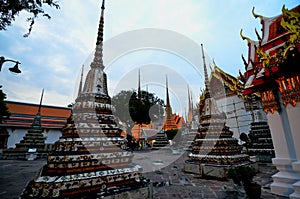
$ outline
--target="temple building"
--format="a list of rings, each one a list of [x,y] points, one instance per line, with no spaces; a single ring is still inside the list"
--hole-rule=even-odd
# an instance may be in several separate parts
[[[47,158],[47,162],[33,180],[29,182],[22,194],[20,198],[98,198],[109,197],[118,194],[116,197],[123,198],[122,193],[139,189],[135,194],[142,194],[144,198],[148,198],[149,193],[147,188],[144,188],[148,182],[140,176],[141,166],[132,164],[133,153],[120,149],[120,146],[125,139],[120,135],[122,131],[118,126],[112,111],[111,99],[108,94],[107,85],[107,77],[104,71],[103,56],[103,48],[104,4],[103,0],[101,8],[101,13],[95,52],[83,88],[79,86],[79,94],[73,107],[73,111],[68,120],[63,130],[63,134],[55,144],[54,151]],[[132,197],[141,198],[141,195],[131,195]]]
[[[242,39],[247,40],[249,52],[245,67],[246,72],[243,77],[245,85],[244,86],[243,94],[248,96],[254,93],[259,93],[263,108],[266,113],[270,128],[276,157],[271,160],[279,172],[272,176],[273,182],[271,185],[271,192],[275,194],[284,196],[295,199],[300,197],[300,136],[299,132],[300,126],[299,120],[300,116],[300,57],[300,37],[299,33],[300,27],[300,5],[290,10],[283,6],[281,15],[270,17],[266,17],[256,14],[253,7],[252,13],[255,18],[259,18],[262,25],[262,37],[256,30],[257,39],[256,41],[249,39],[241,34]]]
[[[242,132],[248,134],[250,128],[250,123],[254,121],[252,121],[252,115],[254,110],[247,110],[245,107],[245,100],[242,95],[242,83],[238,79],[227,73],[220,68],[213,61],[214,65],[209,78],[210,93],[216,101],[219,110],[226,114],[226,124],[230,127],[233,132],[233,137],[239,139]]]
[[[241,154],[242,147],[238,144],[238,140],[232,137],[233,133],[226,124],[226,117],[225,113],[220,112],[213,97],[210,92],[210,88],[204,54],[203,46],[201,43],[205,78],[205,92],[203,100],[200,101],[200,126],[197,134],[191,148],[191,152],[188,156],[189,159],[185,162],[185,171],[198,174],[202,176],[206,176],[218,178],[226,178],[226,172],[229,167],[235,167],[249,164],[250,160],[249,156],[245,154]]]

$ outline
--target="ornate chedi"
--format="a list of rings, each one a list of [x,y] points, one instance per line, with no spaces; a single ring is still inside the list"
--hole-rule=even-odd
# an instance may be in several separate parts
[[[40,104],[36,115],[35,116],[32,124],[30,130],[28,130],[28,132],[19,143],[16,144],[16,149],[23,149],[26,151],[31,148],[33,149],[34,147],[39,152],[45,148],[45,141],[46,137],[42,134],[41,115],[41,107],[43,96],[44,91],[43,89],[40,101]]]
[[[15,144],[16,148],[11,149],[7,149],[3,151],[3,155],[5,158],[9,158],[13,157],[18,158],[26,158],[28,159],[30,155],[27,151],[31,150],[35,153],[34,158],[31,157],[30,159],[34,159],[37,157],[46,156],[48,152],[50,152],[45,149],[45,142],[46,138],[43,133],[42,127],[41,116],[41,108],[44,90],[43,89],[37,113],[34,117],[33,121],[28,131],[20,142]]]
[[[241,34],[242,39],[246,39],[248,43],[249,51],[248,59],[245,63],[245,71],[243,79],[245,83],[243,91],[244,95],[250,95],[254,93],[259,93],[263,108],[267,114],[267,118],[270,126],[276,157],[271,160],[279,171],[278,173],[272,176],[274,182],[271,185],[271,192],[275,194],[286,196],[292,198],[300,198],[300,136],[299,132],[300,126],[299,120],[300,116],[300,29],[300,5],[290,10],[283,6],[281,15],[273,17],[265,17],[257,14],[252,10],[254,17],[260,19],[262,26],[262,36],[256,31],[258,41],[254,41],[246,37]]]
[[[170,103],[168,88],[168,81],[166,77],[166,103],[165,114],[165,118],[162,129],[165,131],[177,131],[178,129],[178,128],[175,121],[174,117],[172,113],[172,109]]]
[[[275,157],[275,155],[271,134],[270,129],[268,123],[265,121],[256,121],[251,123],[251,129],[248,135],[248,136],[250,140],[250,145],[247,150],[249,155],[255,155],[257,159],[257,161],[262,162],[271,162],[271,159]]]
[[[172,113],[172,109],[170,103],[168,88],[168,81],[166,76],[166,100],[165,117],[162,129],[155,137],[154,143],[153,145],[153,149],[156,149],[167,146],[169,144],[169,140],[173,140],[176,135],[178,131],[178,128],[175,121],[174,116]]]
[[[48,155],[47,163],[40,171],[37,175],[28,185],[20,198],[89,198],[104,197],[143,186],[146,181],[141,179],[140,172],[140,166],[132,164],[133,153],[121,150],[120,146],[124,138],[120,135],[122,131],[115,122],[115,118],[112,113],[111,99],[108,94],[107,89],[106,75],[103,71],[104,67],[102,58],[103,24],[104,1],[103,0],[96,50],[90,69],[87,75],[83,90],[80,85],[79,94],[73,107],[73,113],[68,120],[68,122],[63,130],[63,134],[55,144],[55,149],[52,153]]]
[[[220,112],[217,107],[215,99],[211,97],[208,78],[203,49],[203,45],[202,48],[205,78],[205,84],[206,88],[204,92],[204,97],[200,103],[200,127],[193,143],[191,153],[188,155],[189,159],[185,165],[185,170],[188,172],[193,172],[201,175],[222,178],[226,177],[226,168],[229,166],[238,166],[250,163],[249,155],[241,154],[242,147],[238,145],[238,140],[232,137],[233,133],[226,125],[225,118],[225,114]]]

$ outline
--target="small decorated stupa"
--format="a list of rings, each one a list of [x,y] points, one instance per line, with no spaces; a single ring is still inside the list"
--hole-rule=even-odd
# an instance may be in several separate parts
[[[199,174],[205,176],[220,178],[226,178],[226,171],[228,167],[244,165],[250,163],[249,155],[241,154],[242,147],[238,145],[238,140],[232,137],[233,133],[226,125],[226,116],[218,110],[215,99],[211,97],[210,92],[208,77],[203,48],[201,44],[202,50],[204,71],[205,75],[205,87],[204,99],[200,103],[200,126],[198,130],[198,133],[192,145],[191,153],[188,155],[189,159],[185,164],[185,171]]]
[[[172,109],[170,103],[168,87],[168,80],[166,76],[166,103],[165,114],[165,118],[162,129],[165,131],[167,131],[174,130],[174,131],[178,130],[178,128],[174,119],[174,117],[172,113]]]
[[[120,135],[122,131],[115,122],[115,118],[112,114],[111,98],[109,97],[107,89],[107,80],[106,75],[103,70],[104,68],[102,56],[103,29],[104,19],[104,0],[103,1],[99,29],[94,58],[90,66],[91,67],[87,75],[83,89],[81,87],[81,82],[79,88],[79,94],[73,107],[73,112],[63,130],[63,134],[55,144],[54,152],[48,155],[47,163],[28,185],[21,196],[21,198],[92,198],[103,197],[117,194],[121,194],[130,190],[137,189],[148,183],[140,177],[140,166],[132,164],[133,153],[121,150],[120,146],[124,138]]]
[[[158,133],[157,134],[154,141],[153,148],[156,149],[169,145],[169,140],[171,140],[176,136],[178,129],[176,122],[172,113],[172,109],[170,103],[168,88],[168,80],[166,76],[166,100],[165,117],[164,122],[162,128],[162,130]]]
[[[45,142],[46,138],[43,133],[42,127],[41,116],[41,108],[44,91],[43,89],[37,113],[34,117],[33,121],[30,128],[23,138],[19,143],[16,143],[16,148],[11,149],[7,149],[3,151],[3,156],[6,157],[24,158],[32,160],[38,157],[46,156],[48,151],[46,150],[45,149]],[[34,157],[29,154],[34,151]]]

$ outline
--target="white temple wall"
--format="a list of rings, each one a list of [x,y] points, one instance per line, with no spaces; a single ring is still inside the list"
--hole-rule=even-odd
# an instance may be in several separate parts
[[[16,129],[12,128],[7,128],[9,135],[7,143],[7,148],[15,148],[16,146],[15,144],[20,142],[28,131],[30,129],[26,128],[20,128]],[[44,128],[43,133],[46,137],[45,144],[54,144],[59,138],[62,134],[61,130],[55,129],[45,129]]]
[[[231,96],[224,98],[217,99],[216,101],[219,111],[224,112],[225,112],[227,117],[226,122],[227,124],[233,132],[233,137],[239,139],[241,133],[246,132],[244,133],[248,134],[250,130],[250,124],[252,121],[252,117],[250,112],[246,112],[244,102],[244,100],[236,95],[232,96]]]
[[[61,130],[55,129],[45,129],[43,132],[43,133],[46,137],[47,139],[45,140],[45,144],[53,144],[58,140],[61,135],[62,137],[62,133]]]
[[[29,130],[27,129],[21,129],[7,128],[7,130],[9,134],[9,136],[7,142],[7,148],[14,148],[16,147],[15,144],[20,142],[23,138],[27,132]]]

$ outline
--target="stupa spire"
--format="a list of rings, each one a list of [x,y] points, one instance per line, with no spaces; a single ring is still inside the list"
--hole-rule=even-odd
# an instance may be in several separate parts
[[[205,79],[205,83],[206,91],[207,95],[211,95],[208,93],[210,92],[209,83],[207,68],[205,60],[205,57],[203,48],[203,44],[201,44],[202,54],[203,63],[204,71]]]
[[[38,112],[37,114],[40,115],[42,102],[43,99],[44,89],[42,89],[42,92],[39,105]]]
[[[96,43],[96,47],[93,61],[91,64],[91,68],[94,68],[99,67],[103,69],[104,69],[103,60],[103,41],[104,23],[104,16],[105,4],[105,0],[102,0],[101,13],[99,23],[97,38]]]
[[[166,107],[170,107],[169,93],[168,90],[168,79],[166,75]]]
[[[84,65],[82,65],[82,68],[80,82],[78,92],[78,97],[80,95],[82,91],[82,87],[83,77]]]
[[[140,78],[140,68],[138,71],[138,99],[141,100],[141,91]]]
[[[41,109],[43,97],[44,92],[44,88],[42,91],[42,92],[39,105],[37,113],[34,118],[32,125],[32,127],[37,128],[41,128]]]

